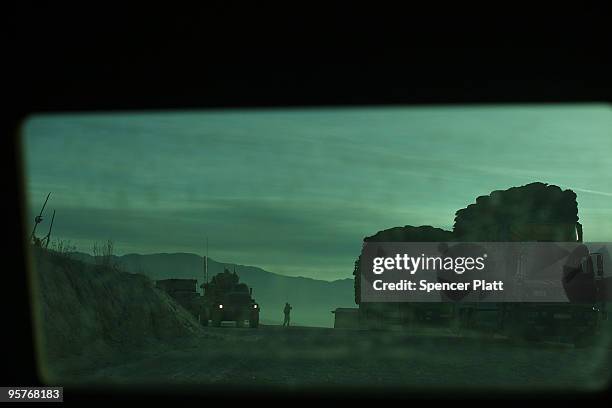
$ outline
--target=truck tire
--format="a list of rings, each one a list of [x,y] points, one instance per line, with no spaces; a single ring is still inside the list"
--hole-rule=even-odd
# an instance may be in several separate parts
[[[259,324],[259,319],[257,318],[255,319],[253,319],[249,320],[249,327],[252,328],[258,328]]]

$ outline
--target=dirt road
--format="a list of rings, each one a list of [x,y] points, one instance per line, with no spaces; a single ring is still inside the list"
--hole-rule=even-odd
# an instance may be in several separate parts
[[[191,340],[177,341],[176,347],[143,351],[86,370],[64,371],[65,378],[81,383],[136,385],[174,385],[272,387],[295,389],[302,387],[401,387],[405,389],[427,389],[432,388],[526,390],[595,390],[606,386],[612,377],[612,360],[610,347],[596,346],[582,349],[560,344],[521,344],[502,339],[457,336],[443,330],[417,333],[343,330],[318,328],[263,326],[258,329],[225,327],[207,329],[207,336]]]

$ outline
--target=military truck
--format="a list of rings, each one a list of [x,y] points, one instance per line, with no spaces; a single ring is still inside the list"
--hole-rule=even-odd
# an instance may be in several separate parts
[[[201,309],[201,296],[197,289],[197,279],[164,279],[156,281],[156,287],[164,291],[165,292],[184,308],[188,311],[193,314],[196,319],[200,319]]]
[[[590,299],[576,300],[569,303],[476,303],[446,302],[422,304],[418,303],[372,303],[360,302],[360,285],[359,258],[355,265],[355,301],[359,305],[360,325],[369,328],[385,328],[395,325],[407,327],[417,324],[434,324],[461,329],[487,330],[530,340],[536,340],[551,337],[581,344],[593,339],[606,315],[606,303],[612,284],[604,276],[603,256],[598,253],[591,253],[585,246],[579,254],[579,267],[569,273],[587,285],[591,285],[597,296]],[[422,227],[409,226],[392,228],[365,238],[364,242],[561,242],[582,242],[583,232],[579,222],[576,195],[573,191],[542,183],[533,183],[501,191],[494,191],[490,195],[477,197],[476,202],[457,212],[452,232],[426,226]],[[517,258],[516,272],[521,274],[520,263]]]
[[[259,304],[252,298],[252,288],[250,288],[244,283],[239,283],[239,277],[234,270],[233,274],[226,267],[223,272],[215,275],[209,283],[204,283],[201,287],[203,288],[202,309],[202,316],[201,320],[202,324],[206,325],[210,322],[214,327],[220,327],[223,321],[230,321],[235,322],[237,327],[242,327],[248,320],[248,326],[256,329],[259,325],[259,317],[260,309]]]
[[[583,299],[575,298],[568,303],[540,302],[488,303],[455,303],[456,324],[460,328],[486,330],[529,340],[555,339],[581,345],[593,340],[603,320],[608,318],[605,314],[604,269],[602,254],[590,252],[585,245],[579,245],[575,253],[577,267],[567,272],[563,279],[564,284],[570,278],[592,288],[594,294]],[[532,183],[525,186],[494,192],[487,196],[478,197],[475,203],[457,212],[453,232],[456,241],[473,242],[570,242],[581,243],[583,238],[582,226],[578,221],[578,209],[575,192],[568,190],[563,190],[556,186],[542,183]],[[515,274],[522,274],[520,259],[516,259],[514,264]]]

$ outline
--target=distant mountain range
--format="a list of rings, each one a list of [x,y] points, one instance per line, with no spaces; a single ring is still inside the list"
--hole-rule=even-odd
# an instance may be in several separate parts
[[[292,277],[273,273],[257,267],[218,262],[210,257],[208,263],[209,278],[227,268],[239,275],[241,281],[253,288],[253,296],[260,305],[262,323],[281,324],[283,317],[283,307],[285,302],[289,302],[293,307],[292,314],[292,322],[297,325],[329,327],[333,326],[333,315],[331,311],[338,307],[355,307],[353,278],[333,281],[325,281],[302,277]],[[126,272],[142,274],[154,280],[174,278],[198,279],[198,286],[204,282],[204,257],[189,253],[160,253],[147,255],[133,254],[113,257],[114,261]],[[73,253],[72,258],[89,263],[95,263],[95,258],[91,255],[83,253]]]

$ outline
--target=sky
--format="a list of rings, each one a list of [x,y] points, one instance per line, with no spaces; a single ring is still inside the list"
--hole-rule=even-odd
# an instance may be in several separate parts
[[[34,115],[23,124],[22,135],[28,208],[32,224],[48,192],[52,192],[45,215],[57,211],[52,236],[69,241],[80,251],[91,253],[94,242],[113,240],[116,254],[189,252],[203,255],[207,236],[210,257],[223,262],[258,266],[282,274],[332,280],[352,277],[353,263],[360,251],[363,237],[394,226],[426,225],[452,230],[455,212],[494,190],[540,181],[575,190],[585,241],[611,241],[612,231],[612,106],[604,104],[562,105],[523,105],[241,110],[226,110]],[[39,227],[39,236],[47,232],[48,218]]]

